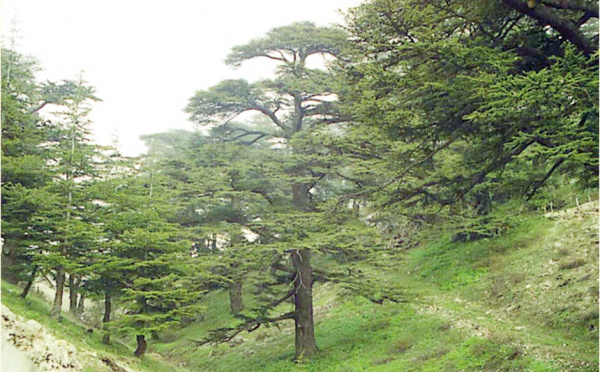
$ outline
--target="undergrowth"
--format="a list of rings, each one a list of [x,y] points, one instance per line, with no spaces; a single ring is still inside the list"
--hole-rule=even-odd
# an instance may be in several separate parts
[[[375,271],[377,278],[388,286],[402,289],[406,302],[376,304],[333,283],[317,284],[314,289],[315,301],[316,336],[319,353],[314,359],[293,363],[294,349],[293,323],[289,321],[277,327],[262,327],[251,333],[243,333],[228,343],[197,346],[210,330],[235,324],[236,320],[229,312],[228,292],[222,291],[210,292],[202,302],[206,312],[189,325],[162,332],[160,340],[149,343],[149,352],[161,354],[165,358],[162,362],[147,358],[142,364],[126,359],[134,369],[153,371],[179,370],[202,371],[261,371],[274,372],[297,371],[539,371],[598,371],[598,353],[597,216],[581,215],[575,219],[553,220],[538,215],[513,217],[514,226],[508,231],[497,237],[468,242],[451,242],[451,233],[433,236],[430,242],[400,254],[390,255],[384,266]],[[3,302],[17,313],[38,321],[74,344],[124,358],[131,353],[131,346],[115,343],[109,347],[102,345],[100,333],[87,334],[78,322],[67,317],[60,323],[50,320],[48,306],[34,296],[27,303],[17,298],[18,288],[2,283]],[[246,287],[244,300],[248,309],[254,305],[250,289]],[[279,311],[289,311],[292,304],[284,303]]]

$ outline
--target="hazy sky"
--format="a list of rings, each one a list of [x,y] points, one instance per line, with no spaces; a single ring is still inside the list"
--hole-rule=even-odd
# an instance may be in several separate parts
[[[16,51],[35,57],[43,69],[37,76],[39,80],[76,79],[82,70],[85,79],[97,89],[97,95],[104,101],[95,105],[91,115],[95,137],[100,144],[109,144],[117,132],[124,155],[136,155],[146,150],[138,138],[140,134],[163,132],[173,128],[194,129],[183,109],[196,90],[205,89],[227,78],[244,78],[252,80],[270,76],[271,68],[267,61],[252,61],[235,70],[223,63],[231,48],[261,36],[272,28],[306,20],[312,21],[321,26],[342,23],[343,17],[337,12],[359,4],[359,0],[95,0],[2,0],[2,40],[7,46],[12,20],[16,20],[18,32]]]

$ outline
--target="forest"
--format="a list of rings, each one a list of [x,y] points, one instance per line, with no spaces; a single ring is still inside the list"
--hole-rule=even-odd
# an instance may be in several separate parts
[[[577,282],[591,286],[583,297],[553,298],[546,308],[565,307],[554,315],[527,313],[527,301],[520,304],[519,316],[528,317],[540,334],[582,348],[545,359],[504,347],[513,341],[487,344],[460,338],[457,348],[409,363],[395,358],[418,350],[419,329],[410,339],[377,341],[395,348],[396,357],[366,366],[343,369],[344,359],[355,354],[338,354],[328,337],[338,332],[370,342],[394,321],[417,322],[432,316],[406,310],[432,293],[419,280],[447,295],[478,285],[466,296],[478,301],[494,290],[502,292],[486,303],[498,307],[512,287],[491,274],[502,255],[515,254],[503,267],[521,267],[514,250],[536,242],[551,231],[542,215],[598,202],[598,2],[594,0],[504,0],[464,1],[370,0],[346,11],[343,26],[321,26],[309,21],[275,27],[263,36],[233,47],[224,63],[235,68],[253,60],[277,64],[272,77],[261,81],[227,79],[181,102],[195,130],[175,130],[142,136],[148,151],[139,157],[124,157],[115,146],[99,146],[92,141],[89,116],[92,102],[100,101],[92,82],[84,80],[37,81],[35,74],[40,67],[33,56],[24,55],[2,41],[2,303],[25,309],[36,301],[33,289],[38,281],[50,283],[54,298],[42,316],[57,324],[84,321],[89,337],[98,337],[98,345],[126,344],[128,358],[142,361],[139,370],[162,370],[159,365],[143,365],[160,353],[167,370],[237,370],[255,356],[225,366],[193,363],[176,348],[214,360],[253,334],[289,334],[281,348],[257,341],[251,347],[259,359],[272,347],[277,366],[249,370],[304,370],[590,371],[598,369],[597,222],[588,229],[593,243],[578,260],[563,248],[558,263],[566,273],[584,269],[596,276]],[[351,315],[366,309],[375,316],[352,333]],[[324,297],[333,295],[344,304],[322,306]],[[508,354],[486,359],[494,348]],[[468,272],[445,271],[469,264]],[[471,359],[452,354],[467,349]],[[496,284],[484,291],[480,280]],[[347,323],[330,314],[342,311]],[[574,224],[561,233],[578,231]],[[202,332],[188,331],[201,324]]]

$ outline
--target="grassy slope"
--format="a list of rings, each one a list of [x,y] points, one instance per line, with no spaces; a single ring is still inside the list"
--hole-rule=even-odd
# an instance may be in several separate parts
[[[532,216],[522,219],[519,226],[503,237],[468,243],[448,244],[449,236],[438,237],[436,242],[389,259],[387,265],[378,271],[380,278],[404,288],[408,302],[377,305],[348,293],[330,284],[315,287],[316,331],[320,355],[298,366],[290,362],[293,355],[293,337],[291,323],[278,330],[273,328],[242,334],[238,341],[223,345],[206,345],[198,348],[188,339],[201,339],[209,329],[225,325],[232,320],[227,311],[227,293],[214,293],[205,301],[208,309],[205,320],[166,336],[166,341],[153,347],[156,351],[194,371],[472,371],[598,371],[598,204],[589,204],[587,209],[549,218]]]
[[[449,236],[436,236],[429,245],[393,256],[376,273],[381,279],[405,289],[406,303],[386,303],[378,305],[353,295],[330,283],[315,286],[315,309],[317,342],[320,349],[319,357],[301,364],[290,363],[293,353],[293,331],[291,323],[241,334],[232,344],[196,346],[190,340],[203,338],[210,329],[225,326],[233,320],[228,313],[228,298],[225,292],[211,293],[204,301],[208,311],[202,320],[179,330],[164,333],[160,342],[150,342],[149,353],[163,354],[163,362],[147,358],[141,365],[131,358],[118,355],[130,355],[130,348],[117,345],[107,349],[100,344],[100,334],[89,335],[69,320],[58,325],[47,319],[48,310],[35,302],[27,306],[3,288],[3,302],[17,313],[35,318],[66,339],[128,363],[133,369],[157,371],[170,369],[184,371],[412,371],[598,371],[598,211],[595,203],[592,208],[546,218],[533,216],[521,219],[520,225],[501,238],[468,243],[448,244]]]
[[[132,356],[134,347],[126,344],[114,338],[110,345],[102,345],[102,332],[87,333],[89,327],[83,324],[69,314],[63,314],[63,319],[59,322],[49,318],[50,306],[43,298],[32,292],[25,301],[17,296],[22,289],[3,281],[1,302],[21,318],[35,320],[44,326],[47,331],[59,339],[63,339],[77,347],[78,357],[84,367],[84,371],[95,372],[110,371],[112,370],[99,360],[109,358],[119,366],[127,367],[137,370],[164,372],[172,371],[172,366],[148,356],[142,362]]]

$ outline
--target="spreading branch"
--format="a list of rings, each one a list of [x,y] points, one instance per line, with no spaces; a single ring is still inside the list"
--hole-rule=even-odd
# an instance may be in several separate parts
[[[562,158],[557,161],[554,164],[551,168],[543,178],[539,180],[534,182],[532,185],[531,191],[527,194],[526,200],[530,200],[536,193],[539,188],[545,183],[558,168],[564,163],[565,160],[566,159]]]
[[[502,0],[505,5],[522,13],[536,20],[545,25],[548,25],[561,34],[564,38],[572,43],[581,51],[587,55],[594,53],[597,48],[592,41],[584,35],[576,24],[564,18],[560,17],[545,6],[538,6],[530,7],[525,1],[517,0]],[[554,0],[556,1],[548,1],[556,5],[566,3],[565,1]],[[595,12],[595,17],[598,18],[598,11],[596,7]],[[574,4],[579,2],[568,2]]]
[[[295,312],[289,312],[280,316],[272,318],[259,318],[242,324],[234,328],[223,328],[213,331],[213,337],[208,337],[202,340],[187,339],[198,347],[202,346],[209,343],[222,343],[229,342],[239,334],[245,331],[252,332],[258,329],[261,325],[274,323],[285,320],[290,320],[295,318]]]
[[[444,149],[450,146],[453,142],[453,140],[449,140],[441,146],[433,150],[420,160],[411,164],[411,165],[404,169],[404,171],[399,174],[379,187],[366,189],[362,190],[359,192],[345,196],[343,200],[353,199],[352,198],[365,196],[370,195],[383,190],[393,184],[397,182],[402,182],[404,178],[412,169],[421,164],[427,161],[432,157]]]
[[[252,144],[263,138],[270,136],[270,134],[261,131],[257,131],[249,130],[242,128],[235,128],[227,133],[227,135],[229,135],[233,136],[233,135],[238,132],[242,132],[240,134],[234,135],[236,136],[227,140],[232,141],[236,141],[248,136],[258,136],[249,142]]]

